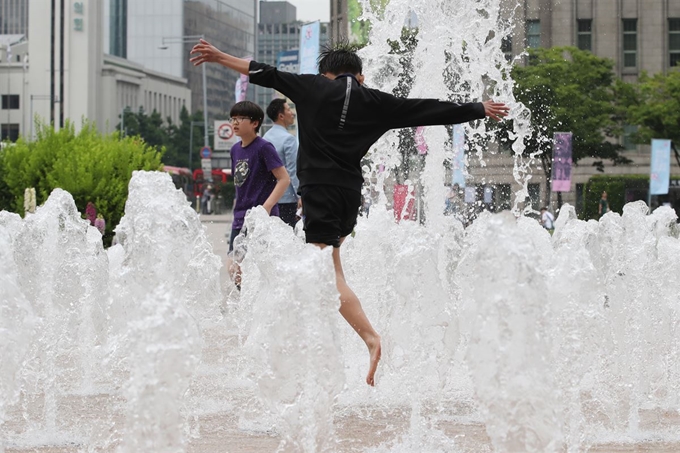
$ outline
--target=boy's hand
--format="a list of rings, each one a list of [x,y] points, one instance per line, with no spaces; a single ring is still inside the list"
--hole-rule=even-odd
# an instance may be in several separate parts
[[[510,109],[503,103],[498,103],[491,100],[483,102],[485,111],[485,115],[497,121],[501,121],[503,117],[507,116]]]
[[[212,62],[217,62],[222,54],[222,52],[204,39],[200,39],[199,43],[192,47],[191,54],[199,53],[200,54],[190,59],[190,62],[197,66],[203,63]]]

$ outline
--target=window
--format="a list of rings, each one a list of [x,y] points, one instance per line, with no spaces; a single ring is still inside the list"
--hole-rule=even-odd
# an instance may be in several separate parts
[[[669,67],[675,67],[680,61],[680,19],[676,18],[670,18],[669,21]]]
[[[512,193],[510,184],[496,184],[497,202],[497,210],[501,211],[504,210],[509,210],[511,207],[511,197]]]
[[[592,51],[592,19],[578,19],[577,40],[577,45],[579,49],[583,50]]]
[[[501,44],[501,49],[504,54],[507,61],[511,61],[513,56],[512,53],[512,36],[507,36],[502,39]]]
[[[526,36],[527,42],[527,47],[532,48],[536,48],[541,47],[541,29],[539,20],[528,20],[526,27],[527,32]]]
[[[637,67],[637,19],[623,19],[623,66],[627,68]]]
[[[633,151],[637,149],[637,145],[633,140],[633,136],[638,130],[637,126],[631,125],[624,125],[623,145],[626,151]]]
[[[532,209],[536,210],[540,210],[540,194],[541,188],[539,183],[530,183],[527,188]]]
[[[2,95],[2,99],[1,104],[2,109],[5,110],[19,109],[20,100],[19,95]]]
[[[8,140],[14,142],[19,138],[19,124],[2,124],[0,127],[0,141]]]

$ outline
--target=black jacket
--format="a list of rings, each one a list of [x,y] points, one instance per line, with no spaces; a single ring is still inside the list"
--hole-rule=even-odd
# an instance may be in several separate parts
[[[297,174],[301,187],[314,184],[324,184],[340,186],[360,191],[363,183],[361,160],[377,140],[390,129],[421,126],[456,124],[486,117],[482,103],[459,104],[431,99],[414,99],[398,98],[392,95],[360,85],[352,75],[343,75],[331,80],[321,75],[297,74],[280,71],[269,65],[251,61],[249,68],[250,81],[255,84],[276,89],[294,102],[298,113],[300,147],[298,153]]]

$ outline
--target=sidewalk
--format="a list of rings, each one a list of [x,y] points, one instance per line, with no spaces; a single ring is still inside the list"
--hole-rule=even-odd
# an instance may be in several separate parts
[[[231,224],[233,220],[233,215],[232,211],[220,214],[208,214],[210,215],[199,214],[199,217],[202,223],[227,223]]]

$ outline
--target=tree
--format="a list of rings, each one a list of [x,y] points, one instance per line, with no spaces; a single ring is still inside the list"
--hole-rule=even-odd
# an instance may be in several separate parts
[[[543,48],[529,49],[528,64],[524,66],[516,66],[511,74],[515,81],[514,96],[531,110],[533,131],[525,140],[529,152],[538,152],[547,180],[550,181],[552,165],[552,137],[555,132],[573,132],[572,159],[575,165],[581,160],[589,157],[597,159],[593,164],[600,171],[604,171],[604,160],[610,160],[615,166],[632,162],[621,154],[622,146],[611,139],[616,139],[621,133],[615,100],[613,62],[574,47],[557,47],[547,49]],[[500,126],[506,141],[512,125]]]
[[[632,137],[636,143],[650,143],[652,138],[670,139],[676,144],[680,143],[680,72],[674,70],[666,74],[658,73],[652,77],[645,73],[642,74],[637,84],[628,84],[620,81],[617,85],[617,93],[621,100],[621,116],[625,119],[626,123],[638,126],[638,130]],[[680,158],[676,153],[676,157],[680,165]]]
[[[368,19],[358,19],[363,16],[364,9],[360,0],[348,0],[347,8],[348,10],[347,14],[350,27],[350,31],[352,40],[362,47],[368,44],[371,25]],[[390,0],[368,0],[367,4],[369,11],[379,16],[382,16],[389,1]]]
[[[403,27],[400,39],[399,41],[388,40],[391,49],[390,54],[399,55],[399,63],[400,69],[398,82],[392,94],[398,97],[406,98],[410,94],[414,81],[414,77],[413,56],[418,44],[418,28],[413,28]],[[424,164],[422,156],[417,155],[415,140],[415,128],[406,128],[398,130],[399,140],[399,151],[401,155],[400,165],[396,172],[396,178],[398,183],[403,184],[405,180],[409,178],[409,175],[414,166],[422,168]]]
[[[80,211],[84,212],[88,202],[94,203],[98,212],[102,214],[106,221],[105,243],[109,244],[113,235],[112,231],[120,221],[127,197],[129,181],[134,170],[159,170],[161,166],[161,154],[155,149],[136,137],[119,138],[118,132],[108,135],[101,135],[93,124],[86,122],[77,134],[73,123],[67,122],[63,128],[56,132],[52,126],[38,125],[37,140],[30,142],[21,137],[14,146],[3,149],[0,153],[0,175],[2,179],[0,199],[2,209],[23,214],[24,190],[31,187],[36,188],[36,202],[40,204],[45,202],[53,189],[60,188],[70,193]]]
[[[192,168],[200,167],[200,159],[199,152],[203,144],[203,129],[201,125],[194,125],[193,139],[193,149],[190,154],[191,122],[203,122],[202,111],[197,111],[190,115],[184,105],[180,113],[180,125],[174,125],[170,116],[164,121],[159,113],[155,109],[151,114],[147,114],[142,107],[136,112],[125,110],[124,115],[124,134],[128,136],[138,136],[143,139],[145,143],[162,153],[162,162],[166,165],[182,167],[189,167],[189,159],[192,154]],[[119,124],[116,129],[121,129]]]

